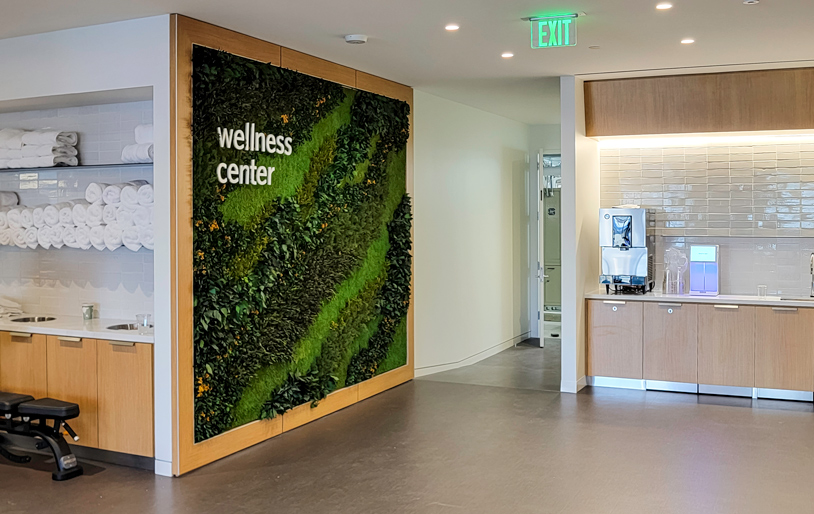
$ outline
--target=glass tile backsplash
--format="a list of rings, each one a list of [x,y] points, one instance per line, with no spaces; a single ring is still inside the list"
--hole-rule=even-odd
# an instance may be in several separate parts
[[[656,288],[661,288],[665,250],[673,246],[686,250],[692,244],[716,244],[720,246],[721,294],[756,295],[758,285],[768,285],[769,295],[808,296],[810,291],[809,257],[814,250],[814,137],[796,137],[793,144],[780,140],[757,143],[715,144],[637,148],[601,148],[600,153],[600,203],[603,208],[624,204],[636,204],[656,210]]]

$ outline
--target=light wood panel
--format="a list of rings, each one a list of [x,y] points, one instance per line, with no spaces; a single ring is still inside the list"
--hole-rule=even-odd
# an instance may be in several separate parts
[[[755,321],[756,332],[755,361],[755,387],[763,388],[814,391],[814,309],[792,309],[780,310],[770,307],[757,307]]]
[[[55,336],[47,336],[47,380],[49,397],[78,404],[80,409],[80,416],[69,423],[80,438],[75,444],[92,447],[98,447],[98,408],[96,350],[96,339],[83,339],[76,341],[71,338],[62,338]]]
[[[298,406],[287,412],[282,415],[283,432],[291,430],[356,403],[358,400],[358,385],[354,385],[334,392],[330,394],[324,399],[320,401],[316,407],[312,407],[311,403]]]
[[[171,127],[171,238],[174,243],[171,252],[173,267],[172,285],[173,333],[172,347],[174,376],[173,381],[173,471],[177,476],[282,433],[285,415],[274,419],[254,422],[196,444],[194,440],[194,394],[192,331],[192,232],[191,221],[192,203],[191,64],[192,44],[216,48],[248,58],[279,65],[351,87],[357,86],[357,72],[349,68],[217,27],[178,15],[171,15],[171,22]],[[414,310],[412,302],[408,314],[408,365],[360,384],[356,394],[358,399],[363,383],[365,394],[374,394],[413,378],[414,360]],[[408,96],[405,86],[360,73],[362,89],[409,102],[412,111],[412,90]],[[413,195],[413,138],[412,132],[407,144],[407,192]],[[289,419],[289,427],[317,418],[302,408]],[[333,393],[344,398],[353,398],[353,393],[342,391]],[[329,403],[316,414],[327,415],[328,406],[341,403]],[[280,59],[274,62],[274,49],[279,49]]]
[[[35,334],[20,335],[16,336],[9,332],[0,332],[0,391],[31,395],[38,399],[47,396],[47,353],[46,336]]]
[[[358,396],[359,401],[366,399],[409,381],[414,378],[414,367],[409,364],[362,382],[358,384],[359,391]]]
[[[356,71],[350,68],[322,59],[317,58],[297,51],[286,48],[282,48],[281,55],[281,67],[351,87],[356,87]]]
[[[726,306],[717,308],[713,305],[698,305],[698,380],[699,384],[742,387],[754,387],[755,381],[755,306]]]
[[[659,304],[652,302],[646,302],[643,307],[644,314],[643,335],[644,378],[648,380],[694,383],[698,382],[697,363],[697,304]]]
[[[586,82],[584,88],[585,94],[586,128],[588,137],[603,136],[688,133],[810,129],[814,128],[814,68],[799,68],[726,73],[652,77]]]
[[[588,329],[587,372],[589,376],[597,376],[636,379],[643,379],[643,302],[589,300],[587,317]]]
[[[154,457],[153,408],[153,346],[149,344],[122,343],[98,340],[96,344],[97,350],[99,448],[107,450],[149,457]]]
[[[413,95],[413,89],[408,86],[372,75],[362,72],[356,72],[356,88],[361,90],[373,92],[377,94],[401,100],[412,105]]]

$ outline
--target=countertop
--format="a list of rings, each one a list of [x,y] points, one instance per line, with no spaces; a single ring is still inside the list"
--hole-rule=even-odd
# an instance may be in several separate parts
[[[50,335],[141,343],[154,343],[154,337],[152,328],[147,334],[141,335],[135,330],[110,330],[105,327],[118,324],[135,323],[135,319],[126,320],[106,319],[94,319],[90,321],[84,321],[82,317],[64,316],[54,316],[56,320],[37,323],[24,323],[11,321],[12,319],[30,316],[49,316],[41,313],[32,314],[29,313],[7,317],[0,317],[0,331]]]
[[[654,292],[643,295],[629,294],[606,294],[603,290],[586,295],[586,299],[599,300],[638,301],[710,304],[747,305],[782,307],[814,308],[814,298],[807,300],[801,297],[786,300],[779,296],[771,296],[763,297],[743,295],[696,296],[668,294]]]

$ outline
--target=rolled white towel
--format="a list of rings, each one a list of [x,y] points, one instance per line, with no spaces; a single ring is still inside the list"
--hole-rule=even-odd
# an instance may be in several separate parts
[[[75,235],[76,241],[81,249],[85,250],[89,249],[92,245],[90,239],[90,227],[86,226],[76,226]]]
[[[24,231],[24,235],[27,246],[31,249],[35,249],[38,245],[38,228],[31,226]]]
[[[106,249],[104,236],[105,232],[105,225],[98,225],[90,228],[89,234],[89,238],[91,243],[93,247],[100,251]]]
[[[101,225],[103,220],[104,205],[100,202],[89,205],[86,210],[87,218],[86,222],[88,226],[93,227]]]
[[[22,248],[27,248],[27,246],[25,234],[25,230],[21,228],[12,229],[12,238],[13,242],[17,247]]]
[[[154,143],[153,128],[153,124],[143,124],[135,127],[135,140],[137,144],[141,144]]]
[[[76,200],[72,208],[72,214],[73,224],[79,226],[87,224],[87,210],[90,205],[90,203],[85,200]]]
[[[35,145],[24,145],[21,150],[21,157],[35,157],[56,156],[60,155],[69,156],[77,156],[78,154],[77,149],[73,146]]]
[[[116,215],[116,221],[121,228],[129,227],[134,225],[134,211],[127,207],[123,205],[118,207]]]
[[[136,180],[122,185],[120,196],[121,204],[131,209],[135,209],[135,207],[139,205],[139,201],[138,190],[143,186],[148,185],[148,182],[143,180]]]
[[[139,205],[147,207],[154,205],[154,192],[152,184],[148,184],[141,185],[138,189],[138,201]]]
[[[7,228],[0,230],[0,245],[7,246],[12,244],[12,230]]]
[[[0,208],[0,230],[4,230],[8,228],[9,228],[7,215],[10,208],[6,207],[2,208]]]
[[[35,157],[24,157],[18,160],[9,161],[9,166],[16,168],[36,168],[60,166],[78,166],[78,158],[74,156],[58,155],[51,155],[53,156]]]
[[[17,169],[25,167],[23,161],[20,157],[19,159],[10,159],[7,161],[7,167],[10,169]]]
[[[123,148],[121,157],[122,163],[152,163],[154,156],[153,143],[147,143],[145,144],[138,144],[128,145]]]
[[[99,183],[95,183],[95,182],[88,185],[85,192],[85,200],[92,204],[103,200],[103,195],[104,191],[110,184]]]
[[[53,228],[48,226],[43,227],[38,229],[37,236],[38,243],[42,248],[46,249],[50,248]]]
[[[113,251],[122,246],[122,231],[117,223],[113,223],[105,226],[104,233],[104,241],[105,245],[109,250]]]
[[[106,224],[116,223],[118,207],[116,204],[106,204],[103,209],[103,223]]]
[[[153,208],[151,207],[137,206],[133,213],[132,218],[133,224],[137,226],[144,227],[151,225],[152,212]]]
[[[130,250],[135,252],[139,250],[142,246],[139,237],[139,232],[137,227],[131,226],[132,227],[122,228],[122,244]]]
[[[61,248],[64,244],[63,237],[65,227],[62,225],[56,225],[50,228],[50,239],[52,246],[57,249]]]
[[[15,206],[19,204],[19,198],[17,193],[8,191],[0,191],[0,207],[8,207]]]
[[[66,226],[73,225],[73,210],[74,202],[70,201],[58,204],[59,208],[59,223]]]
[[[154,250],[154,232],[152,226],[148,226],[144,227],[138,227],[139,241],[146,249],[150,250]]]
[[[49,226],[54,227],[60,223],[60,211],[63,207],[68,205],[63,203],[59,204],[45,206],[43,210],[43,216],[45,223]]]
[[[33,225],[38,228],[41,228],[47,225],[44,218],[44,210],[47,205],[41,205],[33,208],[32,211]]]
[[[0,149],[0,158],[4,159],[9,160],[21,159],[25,157],[21,149]]]
[[[20,211],[20,224],[22,228],[27,229],[33,226],[33,208],[23,207]]]
[[[106,205],[116,205],[120,203],[121,199],[120,200],[121,190],[124,184],[111,184],[104,188],[102,197],[103,201]]]
[[[18,229],[22,228],[21,221],[21,214],[22,208],[18,207],[15,207],[10,209],[7,213],[7,220],[9,228],[14,229]]]
[[[72,226],[65,226],[62,235],[63,243],[70,248],[80,248],[79,244],[76,238],[76,227]]]
[[[59,146],[61,145],[76,146],[78,141],[77,132],[50,130],[37,130],[35,131],[28,131],[22,134],[22,144],[27,145],[33,145],[40,146],[44,145]]]
[[[9,167],[9,160],[7,159],[0,158],[0,169],[8,169]]]
[[[20,150],[23,145],[22,137],[25,132],[24,130],[7,128],[5,129],[0,129],[0,148],[5,149],[15,149]]]

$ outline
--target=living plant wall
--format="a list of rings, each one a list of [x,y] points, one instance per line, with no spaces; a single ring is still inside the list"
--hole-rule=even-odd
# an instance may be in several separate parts
[[[276,416],[298,405],[317,402],[333,390],[353,385],[407,363],[406,317],[410,299],[411,259],[411,203],[406,191],[406,146],[409,134],[409,104],[204,47],[195,47],[193,53],[193,166],[195,441],[201,441],[252,421]]]

